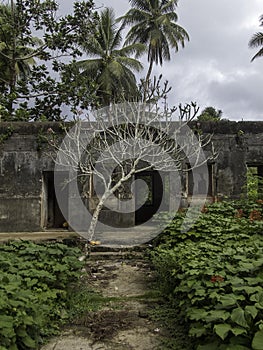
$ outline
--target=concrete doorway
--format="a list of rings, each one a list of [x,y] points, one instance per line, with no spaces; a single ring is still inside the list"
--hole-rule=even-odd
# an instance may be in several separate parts
[[[135,196],[135,203],[136,207],[140,206],[140,208],[135,211],[135,226],[146,222],[152,218],[154,214],[158,211],[164,211],[169,209],[169,205],[168,201],[169,193],[169,174],[163,176],[164,184],[158,171],[147,171],[136,174],[135,178],[136,180],[140,179],[144,181],[147,185],[148,189],[148,196],[145,202],[145,187],[140,185],[136,185]]]
[[[66,220],[58,204],[57,198],[55,190],[54,178],[54,171],[47,171],[43,172],[42,179],[42,205],[41,222],[41,226],[48,229],[55,228],[62,228]],[[59,177],[60,186],[56,190],[58,193],[58,195],[62,197],[64,205],[63,212],[67,214],[68,200],[69,195],[67,182],[68,178],[68,173],[62,171],[55,175]]]

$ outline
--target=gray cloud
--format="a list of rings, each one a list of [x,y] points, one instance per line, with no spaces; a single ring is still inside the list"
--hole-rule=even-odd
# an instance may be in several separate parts
[[[196,1],[192,0],[180,1],[178,10],[179,20],[188,31],[192,39],[185,49],[175,55],[173,79],[176,83],[175,88],[175,96],[180,100],[194,99],[198,101],[203,109],[207,104],[223,110],[224,116],[230,119],[262,119],[262,89],[263,81],[261,71],[263,67],[263,59],[253,63],[249,62],[254,53],[248,49],[248,42],[253,33],[259,30],[259,24],[258,19],[262,10],[262,2],[255,0],[251,1],[241,0],[223,0],[219,1],[203,0]],[[172,68],[171,63],[168,68]]]

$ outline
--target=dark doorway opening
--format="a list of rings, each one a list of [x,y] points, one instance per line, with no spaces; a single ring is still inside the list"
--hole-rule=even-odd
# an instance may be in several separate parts
[[[42,227],[47,228],[61,228],[65,227],[66,220],[62,212],[67,216],[68,198],[69,195],[67,182],[68,178],[68,173],[62,171],[57,173],[56,176],[58,180],[58,185],[55,192],[54,173],[55,172],[49,171],[43,173],[43,179],[42,202],[42,217],[41,219],[42,223]],[[59,202],[64,203],[59,206],[57,199],[58,194],[62,200]],[[63,204],[63,208],[59,207]]]
[[[141,224],[146,222],[152,218],[155,213],[159,210],[169,210],[169,203],[165,200],[166,196],[168,199],[169,189],[169,175],[163,176],[164,180],[163,184],[162,178],[158,171],[146,171],[136,174],[135,180],[143,180],[147,185],[148,190],[144,187],[146,186],[141,184],[136,184],[135,195],[135,204],[136,208],[138,208],[135,212],[135,225]],[[147,197],[147,192],[149,193]]]
[[[198,167],[194,168],[195,178],[197,182],[196,184],[194,181],[193,170],[188,170],[187,175],[188,175],[187,182],[187,191],[189,196],[193,196],[194,186],[196,191],[195,193],[196,195],[205,196],[212,196],[214,195],[213,184],[213,164],[208,164],[206,165],[208,172],[208,184],[207,184],[203,174],[204,174],[204,167]],[[190,165],[188,165],[188,169],[190,169]]]

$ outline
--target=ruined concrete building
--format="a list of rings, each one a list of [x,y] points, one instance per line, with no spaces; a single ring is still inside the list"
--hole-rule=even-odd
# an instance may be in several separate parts
[[[55,193],[53,172],[54,166],[52,159],[46,155],[44,151],[47,146],[44,136],[48,128],[61,132],[58,123],[0,123],[0,232],[40,231],[62,227],[65,220],[58,205]],[[242,122],[222,121],[217,123],[205,122],[200,127],[203,133],[211,133],[214,145],[218,152],[218,157],[208,164],[209,177],[208,192],[208,199],[214,200],[225,196],[229,198],[238,198],[244,190],[246,184],[247,172],[250,167],[259,175],[263,176],[263,122]],[[136,175],[143,177],[149,185],[152,194],[146,204],[133,215],[129,215],[129,224],[137,224],[149,216],[153,215],[158,207],[159,197],[166,193],[160,193],[159,178],[155,171]],[[189,171],[182,182],[182,191],[188,199],[192,196],[193,180]],[[122,214],[110,213],[105,209],[104,214],[107,219],[114,221],[115,225],[124,224]],[[64,198],[65,208],[70,199],[66,187],[61,194]],[[163,186],[169,192],[169,177],[167,177],[167,185]],[[68,174],[61,172],[60,176],[62,181]],[[90,202],[94,194],[90,190]],[[200,196],[205,196],[200,187]],[[171,203],[167,203],[168,210]]]

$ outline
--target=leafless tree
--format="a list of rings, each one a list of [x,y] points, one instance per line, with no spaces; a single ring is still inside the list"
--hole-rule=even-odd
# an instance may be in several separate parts
[[[216,156],[213,150],[205,156],[202,149],[211,143],[211,135],[204,136],[199,133],[195,134],[188,125],[191,112],[190,107],[181,108],[176,122],[173,116],[174,112],[167,109],[160,110],[157,105],[126,103],[111,106],[97,111],[83,120],[79,120],[72,128],[64,127],[65,135],[62,142],[53,131],[49,129],[49,142],[57,152],[55,160],[56,166],[60,169],[67,169],[70,174],[70,181],[77,181],[81,179],[89,183],[89,190],[91,181],[97,193],[97,201],[89,225],[86,229],[88,239],[92,240],[99,218],[100,212],[110,198],[121,195],[126,185],[126,194],[133,196],[132,190],[127,190],[135,174],[146,171],[155,170],[162,172],[181,172],[187,161],[188,170],[201,166]],[[84,195],[91,196],[84,187]],[[188,114],[186,120],[182,117],[184,113]],[[193,108],[193,114],[197,109]]]

